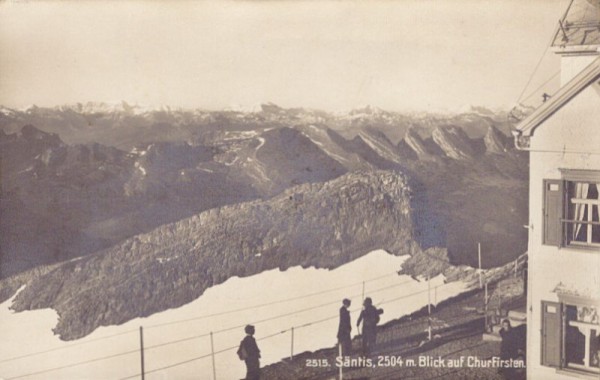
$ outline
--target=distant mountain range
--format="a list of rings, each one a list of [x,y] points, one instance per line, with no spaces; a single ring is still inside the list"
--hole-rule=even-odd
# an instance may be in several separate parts
[[[376,107],[367,106],[344,113],[335,113],[303,108],[283,108],[271,103],[255,106],[251,111],[229,110],[216,111],[179,109],[165,106],[154,108],[131,105],[125,102],[110,104],[89,102],[48,108],[33,106],[20,110],[0,107],[0,128],[7,133],[17,133],[22,126],[30,124],[46,132],[59,134],[67,144],[98,143],[129,150],[138,145],[162,141],[185,141],[196,142],[218,136],[229,130],[238,130],[307,124],[325,125],[348,138],[353,138],[362,127],[369,126],[377,128],[383,132],[395,143],[401,140],[409,128],[414,128],[422,135],[430,135],[432,130],[439,126],[454,125],[461,127],[471,138],[484,137],[488,126],[492,125],[507,134],[511,126],[505,111],[494,111],[481,107],[466,107],[455,113],[430,113],[422,112],[402,113],[386,111]]]
[[[342,115],[302,109],[284,109],[270,103],[255,112],[224,111],[142,110],[124,103],[117,107],[90,104],[56,108],[0,109],[1,212],[0,229],[0,298],[6,298],[23,284],[30,284],[18,300],[18,310],[53,306],[61,315],[60,333],[66,338],[81,337],[100,325],[113,324],[190,302],[208,287],[234,275],[248,275],[275,267],[286,268],[293,265],[335,267],[375,249],[410,254],[433,247],[447,249],[451,264],[477,265],[477,243],[482,243],[484,267],[498,266],[515,258],[526,249],[528,162],[526,153],[515,151],[507,132],[511,125],[504,114],[482,109],[451,115],[405,115],[368,107]],[[124,306],[128,292],[154,300],[148,304]],[[85,289],[101,289],[97,306],[85,306]],[[137,275],[130,291],[117,290],[118,285]],[[139,277],[139,273],[152,273],[152,278]]]

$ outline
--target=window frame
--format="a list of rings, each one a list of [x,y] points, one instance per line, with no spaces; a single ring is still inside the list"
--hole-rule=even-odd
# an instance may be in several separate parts
[[[542,349],[540,353],[540,365],[549,368],[555,368],[556,372],[584,378],[596,378],[600,372],[600,368],[580,365],[570,364],[566,362],[567,354],[566,340],[567,326],[567,314],[566,310],[567,306],[584,306],[600,308],[600,300],[595,300],[572,295],[558,293],[558,302],[542,300],[540,304],[542,313],[542,324],[540,329]],[[559,365],[549,364],[544,355],[544,347],[547,343],[544,333],[544,314],[546,306],[551,306],[556,307],[556,311],[560,322],[559,333],[558,335],[560,340],[558,343],[559,351]],[[577,324],[590,324],[585,322],[575,322],[570,325]],[[600,329],[600,323],[592,325]],[[586,337],[585,345],[590,345]]]
[[[547,219],[546,213],[547,201],[546,199],[547,185],[552,182],[560,181],[560,190],[562,192],[560,216],[558,222],[560,225],[560,230],[558,242],[558,247],[593,252],[600,252],[600,243],[596,243],[578,242],[568,238],[568,224],[577,222],[587,226],[589,221],[574,221],[567,218],[569,210],[570,203],[568,186],[570,182],[582,182],[595,183],[599,192],[600,190],[600,170],[576,169],[570,169],[560,168],[561,177],[559,180],[543,179],[544,188],[543,221],[542,244],[547,245],[554,245],[553,242],[547,242],[547,236],[546,229],[548,224],[553,222]],[[593,220],[593,224],[600,223]],[[598,206],[600,214],[600,206]]]

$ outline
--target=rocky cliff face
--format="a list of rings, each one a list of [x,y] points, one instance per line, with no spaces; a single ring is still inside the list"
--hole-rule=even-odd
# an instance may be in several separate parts
[[[42,308],[55,308],[61,317],[55,330],[64,339],[75,339],[86,335],[99,326],[116,324],[188,303],[201,295],[206,288],[222,282],[231,276],[246,276],[274,268],[284,269],[296,265],[333,268],[358,257],[374,248],[382,248],[397,254],[410,254],[415,247],[413,240],[413,226],[408,187],[404,176],[395,172],[373,171],[347,174],[329,182],[306,184],[290,188],[268,201],[255,201],[212,209],[178,222],[162,226],[149,233],[136,236],[94,255],[67,262],[26,282],[27,286],[17,297],[13,306],[18,311]],[[16,286],[14,278],[10,286]]]
[[[473,158],[475,154],[473,147],[469,141],[470,139],[463,130],[456,127],[451,126],[446,128],[438,127],[432,133],[432,137],[434,141],[443,151],[449,158],[460,160]]]
[[[403,162],[403,157],[400,156],[400,151],[387,137],[384,133],[371,127],[369,127],[362,130],[358,135],[366,145],[367,145],[379,156],[390,162],[399,163]]]
[[[506,140],[508,140],[506,136],[501,133],[498,129],[493,126],[489,126],[486,134],[484,137],[484,141],[487,153],[500,154],[506,152],[510,142]]]
[[[344,143],[346,140],[336,132],[326,126],[304,125],[300,125],[295,128],[308,138],[331,158],[344,166],[347,171],[368,170],[375,168],[364,160],[355,152],[351,150],[344,149]]]
[[[431,248],[424,251],[419,250],[407,260],[403,263],[402,268],[399,273],[413,276],[414,277],[431,278],[443,273],[446,280],[450,282],[459,280],[472,286],[479,286],[479,270],[471,266],[459,265],[452,265],[449,260],[447,250],[440,248]],[[513,276],[516,262],[518,273],[527,265],[527,251],[517,256],[516,260],[500,266],[481,270],[484,277],[489,283],[494,283]],[[491,296],[490,302],[494,299],[507,297],[511,298],[510,294],[499,295],[499,293]],[[522,294],[522,288],[512,289],[504,288],[503,291]],[[510,278],[509,283],[516,279]]]
[[[403,139],[404,143],[410,147],[418,157],[420,159],[425,159],[432,158],[423,140],[414,129],[408,129]]]
[[[262,134],[255,154],[256,158],[263,166],[271,184],[269,194],[276,194],[288,187],[308,182],[323,182],[338,177],[347,171],[345,167],[325,152],[316,144],[296,129],[288,128],[281,128],[267,131]]]

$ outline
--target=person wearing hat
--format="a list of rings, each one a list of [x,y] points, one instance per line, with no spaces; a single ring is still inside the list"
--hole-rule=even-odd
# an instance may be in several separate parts
[[[255,339],[253,336],[255,332],[255,328],[251,325],[247,325],[244,330],[247,335],[244,338],[241,342],[237,352],[240,359],[245,361],[246,367],[247,369],[246,380],[260,380],[260,352]]]
[[[364,356],[369,356],[376,343],[377,325],[380,319],[379,316],[383,313],[383,309],[378,309],[373,306],[372,298],[368,297],[364,299],[363,308],[360,314],[359,318],[357,322],[357,327],[359,327],[361,322],[363,322],[362,335],[362,350]]]
[[[351,354],[352,343],[351,342],[351,322],[349,310],[348,310],[352,302],[348,299],[344,299],[343,304],[339,311],[340,318],[339,321],[338,334],[337,332],[338,343],[341,348],[343,356],[347,356]]]

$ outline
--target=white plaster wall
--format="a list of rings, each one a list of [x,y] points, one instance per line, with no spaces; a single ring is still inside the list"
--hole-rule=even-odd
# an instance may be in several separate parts
[[[527,370],[529,379],[572,379],[571,376],[556,373],[556,369],[540,366],[541,328],[541,301],[559,301],[553,290],[559,282],[584,291],[600,292],[600,251],[587,251],[553,247],[542,245],[543,219],[543,179],[560,179],[560,168],[600,170],[600,154],[566,153],[571,151],[600,153],[600,85],[594,84],[585,89],[569,103],[538,127],[531,138],[529,223],[533,226],[529,233],[528,335]]]
[[[589,55],[580,56],[576,55],[564,55],[561,59],[561,86],[563,86],[570,80],[580,72],[595,59],[598,57],[598,54],[593,54]]]

